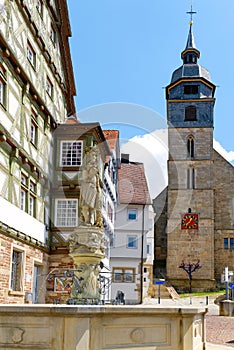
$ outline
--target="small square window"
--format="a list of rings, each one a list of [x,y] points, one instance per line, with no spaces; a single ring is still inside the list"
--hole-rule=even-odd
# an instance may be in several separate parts
[[[137,210],[135,209],[129,209],[128,212],[128,220],[136,220],[137,218]]]
[[[198,94],[198,85],[184,85],[184,94],[187,95],[194,94]]]
[[[82,141],[63,141],[61,142],[60,161],[60,166],[81,166],[82,164],[82,151],[83,145]]]
[[[137,247],[137,236],[128,236],[127,239],[127,248],[129,248],[136,249]]]
[[[56,220],[55,219],[56,225],[56,226],[61,227],[76,227],[78,223],[78,200],[76,199],[57,199],[56,202],[56,210],[55,214]]]

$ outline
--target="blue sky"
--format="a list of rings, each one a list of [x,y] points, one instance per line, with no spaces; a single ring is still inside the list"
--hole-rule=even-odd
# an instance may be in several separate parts
[[[98,121],[106,128],[120,128],[124,140],[164,126],[166,113],[165,88],[170,82],[172,72],[182,64],[180,56],[185,47],[189,28],[189,16],[185,12],[190,10],[191,1],[186,0],[68,0],[72,36],[70,43],[77,90],[76,105],[78,117],[82,122]],[[234,96],[234,0],[221,1],[217,0],[193,0],[193,10],[198,12],[194,17],[193,29],[196,46],[201,52],[199,63],[210,71],[212,81],[216,86],[215,127],[214,138],[228,151],[233,151],[234,110],[233,106]]]

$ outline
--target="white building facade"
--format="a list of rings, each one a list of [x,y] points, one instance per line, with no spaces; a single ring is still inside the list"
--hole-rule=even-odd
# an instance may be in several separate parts
[[[112,300],[114,300],[120,291],[124,294],[125,303],[130,304],[142,303],[143,299],[147,294],[148,287],[152,281],[153,251],[153,214],[151,208],[151,201],[145,176],[143,163],[123,162],[119,170],[119,203],[116,213],[115,232],[111,250],[111,257],[112,283],[111,290]]]

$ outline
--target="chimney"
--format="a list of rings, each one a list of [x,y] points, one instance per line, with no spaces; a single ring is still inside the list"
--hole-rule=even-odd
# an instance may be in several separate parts
[[[121,163],[127,163],[128,165],[129,161],[129,154],[123,154],[122,152],[121,157]]]

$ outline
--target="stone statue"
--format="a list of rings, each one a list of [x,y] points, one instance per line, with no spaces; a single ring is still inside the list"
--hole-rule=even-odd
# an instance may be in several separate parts
[[[102,227],[101,207],[102,203],[101,190],[100,186],[99,173],[99,161],[98,148],[94,147],[89,149],[86,156],[87,164],[83,167],[82,174],[80,192],[80,203],[82,215],[82,222],[87,225],[94,225]]]

